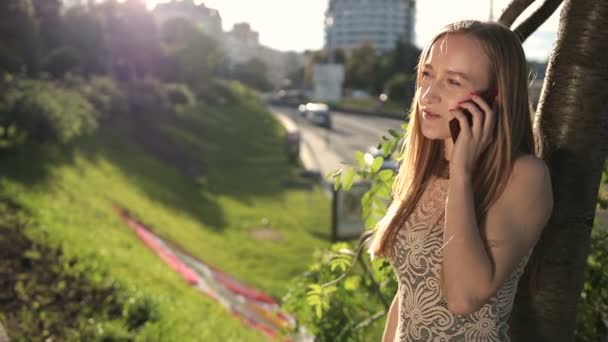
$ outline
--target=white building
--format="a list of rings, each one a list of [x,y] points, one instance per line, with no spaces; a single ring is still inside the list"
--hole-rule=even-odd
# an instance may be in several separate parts
[[[197,26],[204,32],[210,36],[218,38],[223,33],[222,28],[222,22],[221,17],[218,11],[214,9],[208,8],[203,4],[195,4],[193,0],[173,0],[170,2],[157,4],[153,11],[160,28],[168,20],[176,18],[184,18],[189,20]]]
[[[247,23],[237,23],[233,25],[232,30],[225,33],[224,38],[222,42],[232,60],[237,63],[243,63],[253,58],[258,57],[261,46],[259,42],[259,33],[251,29],[250,25]]]
[[[392,50],[399,39],[414,44],[415,7],[415,0],[330,0],[328,9],[325,14],[325,50],[331,50],[339,48],[349,51],[367,42],[372,44],[378,53]]]

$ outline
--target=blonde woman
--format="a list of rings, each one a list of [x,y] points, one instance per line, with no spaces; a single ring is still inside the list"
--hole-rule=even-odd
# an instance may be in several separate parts
[[[421,54],[417,72],[417,87],[400,162],[400,169],[393,187],[393,201],[386,216],[377,225],[369,251],[372,257],[386,257],[393,267],[399,286],[388,315],[383,341],[508,341],[508,321],[519,279],[537,241],[552,212],[553,200],[550,177],[546,164],[537,157],[542,143],[533,139],[531,119],[532,113],[528,93],[528,69],[523,49],[518,37],[506,27],[496,23],[473,21],[462,21],[447,26],[435,36]]]

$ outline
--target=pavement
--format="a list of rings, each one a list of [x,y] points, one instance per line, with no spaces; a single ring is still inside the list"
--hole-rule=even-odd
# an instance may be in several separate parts
[[[327,139],[323,134],[313,130],[300,128],[300,159],[304,168],[308,171],[315,172],[319,172],[324,179],[328,182],[327,175],[344,167],[345,162],[332,148]],[[293,129],[294,126],[299,127],[291,115],[289,115],[282,111],[273,110],[275,116],[288,131]]]

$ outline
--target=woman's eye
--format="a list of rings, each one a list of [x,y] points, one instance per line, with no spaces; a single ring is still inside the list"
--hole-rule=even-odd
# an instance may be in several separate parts
[[[426,77],[430,76],[430,73],[426,71],[423,71],[422,73],[422,77]]]
[[[451,79],[448,80],[448,82],[452,85],[459,86],[462,84],[457,81],[452,79]]]

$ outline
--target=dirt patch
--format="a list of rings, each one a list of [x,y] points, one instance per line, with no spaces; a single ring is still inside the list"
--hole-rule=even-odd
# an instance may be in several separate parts
[[[279,231],[275,229],[269,228],[256,228],[251,231],[251,235],[256,239],[262,241],[268,241],[279,242],[284,240],[284,235]]]

